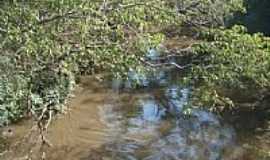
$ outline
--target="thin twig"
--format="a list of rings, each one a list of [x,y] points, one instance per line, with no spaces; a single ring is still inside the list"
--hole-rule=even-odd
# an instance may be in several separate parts
[[[44,19],[38,22],[39,25],[47,23],[58,19],[67,18],[67,16],[72,15],[76,13],[75,11],[70,11],[62,15],[57,15],[47,19]]]

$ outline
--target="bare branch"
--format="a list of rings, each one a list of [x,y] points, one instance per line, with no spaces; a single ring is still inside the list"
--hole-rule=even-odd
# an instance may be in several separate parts
[[[189,65],[182,66],[174,62],[159,63],[152,63],[143,59],[140,59],[140,61],[148,66],[155,68],[167,66],[173,66],[181,70],[185,69],[191,66],[193,64],[187,64]]]

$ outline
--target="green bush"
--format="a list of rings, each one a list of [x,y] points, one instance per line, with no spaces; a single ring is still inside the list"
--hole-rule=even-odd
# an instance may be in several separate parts
[[[23,116],[27,101],[25,95],[29,94],[28,93],[27,87],[27,78],[20,74],[21,73],[16,73],[16,70],[14,70],[14,66],[12,65],[11,60],[6,57],[1,56],[0,63],[1,68],[0,75],[0,126],[4,124],[9,122],[10,118],[11,119],[15,120]]]
[[[176,7],[179,13],[183,15],[185,19],[185,21],[189,23],[200,27],[201,26],[214,27],[223,26],[227,26],[232,19],[234,18],[236,12],[237,13],[241,13],[245,12],[245,8],[243,6],[244,1],[242,0],[177,0],[176,3]]]
[[[141,67],[138,58],[144,54],[150,47],[154,47],[161,42],[163,35],[158,33],[150,33],[151,26],[176,23],[175,18],[171,13],[163,12],[159,10],[168,9],[164,3],[157,4],[152,2],[146,3],[143,1],[111,1],[107,3],[99,2],[90,2],[82,0],[78,1],[56,1],[28,2],[19,2],[13,1],[1,2],[0,11],[0,48],[1,52],[0,67],[0,125],[6,124],[29,115],[39,117],[46,107],[54,112],[62,111],[62,106],[74,86],[75,80],[75,76],[83,74],[90,74],[102,71],[109,72],[113,72],[117,76],[124,76],[130,68],[136,68]],[[150,13],[148,8],[154,6]],[[146,18],[146,14],[150,16]]]
[[[197,57],[200,57],[201,63],[193,66],[193,76],[196,80],[203,81],[208,87],[209,94],[206,92],[201,92],[206,101],[212,99],[210,103],[215,104],[214,99],[222,95],[218,95],[217,88],[226,88],[236,90],[249,91],[252,95],[251,91],[258,91],[264,89],[270,88],[270,38],[266,37],[259,33],[251,35],[246,32],[246,28],[242,26],[235,26],[231,29],[211,29],[204,32],[201,36],[201,38],[207,41],[193,47]],[[227,97],[226,101],[232,104],[229,98],[233,97]],[[208,98],[205,96],[209,95]]]

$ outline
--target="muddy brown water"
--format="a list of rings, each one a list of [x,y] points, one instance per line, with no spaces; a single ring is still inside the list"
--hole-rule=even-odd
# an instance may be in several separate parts
[[[233,124],[228,122],[221,117],[207,111],[200,109],[194,109],[190,110],[186,108],[190,97],[191,87],[182,86],[176,78],[181,77],[181,73],[170,70],[159,70],[153,73],[149,77],[140,75],[131,71],[129,75],[131,80],[123,82],[119,80],[115,80],[111,82],[99,82],[93,77],[84,77],[74,93],[75,95],[68,104],[68,109],[65,114],[57,116],[48,129],[46,136],[51,146],[46,145],[41,145],[39,135],[37,131],[29,132],[33,125],[32,121],[26,121],[7,127],[2,134],[8,144],[5,151],[0,154],[0,160],[25,160],[29,159],[36,160],[42,159],[53,160],[268,160],[270,157],[264,157],[260,155],[261,152],[265,153],[270,151],[269,135],[264,138],[267,132],[259,139],[252,133],[250,128],[239,131]],[[132,89],[133,80],[135,81],[142,87],[139,89]],[[241,118],[239,119],[248,123],[250,116],[247,114],[246,119]],[[8,134],[10,129],[13,134]],[[260,149],[254,149],[256,145]]]
[[[211,113],[201,110],[196,110],[192,111],[191,115],[185,115],[181,113],[189,97],[190,89],[172,85],[164,87],[145,89],[132,92],[123,92],[111,88],[98,82],[92,78],[84,78],[74,97],[69,104],[70,111],[63,115],[58,116],[51,125],[46,136],[52,145],[51,147],[42,147],[37,143],[33,143],[38,137],[31,135],[34,138],[24,137],[28,140],[17,144],[17,146],[10,147],[10,151],[3,154],[1,159],[5,160],[29,158],[36,159],[41,159],[41,157],[51,160],[128,160],[126,159],[135,160],[207,160],[241,160],[256,159],[256,154],[254,154],[244,147],[248,144],[239,141],[236,130],[231,126],[222,121],[219,117]],[[8,127],[14,132],[11,138],[11,142],[19,141],[28,131],[31,127],[30,122],[22,122],[24,123]],[[163,100],[159,99],[163,96]]]

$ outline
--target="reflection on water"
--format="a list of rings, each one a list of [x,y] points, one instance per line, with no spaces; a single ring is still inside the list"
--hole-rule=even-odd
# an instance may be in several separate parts
[[[196,160],[203,160],[201,159],[214,160],[221,159],[224,155],[224,150],[231,150],[238,147],[235,141],[236,136],[233,128],[220,123],[218,118],[213,114],[200,110],[194,110],[189,117],[180,114],[173,116],[166,116],[166,114],[172,112],[173,107],[177,107],[175,109],[180,111],[188,99],[189,89],[184,88],[180,88],[176,86],[171,86],[165,89],[156,90],[145,95],[129,95],[132,102],[131,105],[120,104],[124,106],[114,105],[101,106],[102,118],[105,124],[108,124],[108,127],[111,133],[108,138],[107,142],[103,144],[102,149],[105,153],[102,155],[114,159],[123,159],[167,160],[189,159]],[[164,106],[155,98],[154,94],[163,94],[169,101],[172,107]],[[124,110],[131,110],[133,111],[132,115],[126,113]],[[121,109],[117,109],[119,106]]]
[[[32,159],[38,159],[36,155],[45,152],[47,159],[54,160],[98,160],[102,159],[107,160],[207,160],[247,160],[244,156],[246,152],[237,141],[237,135],[234,129],[226,123],[222,122],[218,116],[200,109],[194,109],[189,116],[185,115],[181,112],[188,101],[191,90],[173,83],[165,87],[152,88],[145,90],[141,90],[134,92],[117,92],[113,89],[107,88],[100,84],[93,84],[93,80],[85,78],[82,83],[82,89],[78,90],[76,97],[70,103],[72,111],[66,115],[55,120],[49,129],[47,136],[53,145],[52,147],[44,147],[33,150],[32,155]],[[29,147],[25,142],[22,146],[8,156],[1,158],[4,160],[14,159],[21,154],[15,153],[21,149]]]

